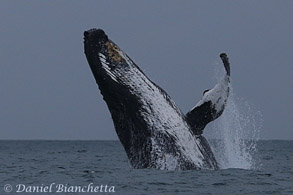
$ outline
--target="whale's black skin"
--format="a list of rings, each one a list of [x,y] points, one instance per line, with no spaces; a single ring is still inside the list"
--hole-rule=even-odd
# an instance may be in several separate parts
[[[154,168],[168,170],[180,169],[181,170],[206,168],[211,169],[217,169],[218,165],[210,147],[206,139],[194,130],[198,126],[202,126],[218,117],[218,116],[203,122],[194,118],[202,112],[213,113],[213,105],[193,109],[190,114],[184,115],[167,94],[164,90],[151,81],[127,55],[114,43],[109,39],[102,29],[92,29],[84,32],[84,47],[86,56],[91,69],[97,83],[111,114],[117,134],[126,152],[131,164],[135,168]],[[216,112],[219,116],[221,113]]]

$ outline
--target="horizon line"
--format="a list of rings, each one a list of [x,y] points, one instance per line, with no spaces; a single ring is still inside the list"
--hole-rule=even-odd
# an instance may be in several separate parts
[[[118,139],[1,139],[0,137],[0,141],[121,141]],[[256,141],[293,141],[293,139],[259,139]],[[207,140],[219,140],[221,139],[214,138],[210,138]],[[253,139],[249,139],[247,140],[252,140]],[[248,139],[244,139],[246,140]]]

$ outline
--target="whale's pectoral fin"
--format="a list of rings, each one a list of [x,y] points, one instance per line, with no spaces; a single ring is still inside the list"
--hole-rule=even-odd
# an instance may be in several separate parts
[[[230,65],[228,57],[226,53],[221,53],[220,56],[221,60],[222,59],[224,66],[226,70],[226,73],[229,77],[230,75]]]
[[[201,135],[203,132],[203,130],[207,124],[215,119],[214,114],[215,114],[215,110],[213,109],[212,102],[210,101],[206,102],[205,102],[199,106],[198,106],[194,108],[186,114],[186,120],[191,127],[192,130],[195,135]]]
[[[226,70],[226,74],[222,80],[211,90],[206,90],[202,98],[193,109],[189,111],[186,115],[186,120],[191,127],[194,134],[198,135],[202,134],[205,127],[208,123],[218,118],[223,112],[225,108],[229,96],[230,70],[230,65],[229,60],[226,54],[222,53],[220,56],[224,64]]]

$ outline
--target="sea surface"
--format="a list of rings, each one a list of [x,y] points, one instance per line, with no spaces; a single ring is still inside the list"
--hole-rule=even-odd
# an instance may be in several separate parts
[[[52,185],[52,194],[127,194],[141,195],[139,194],[153,195],[162,194],[166,195],[179,194],[191,194],[195,195],[210,194],[293,194],[293,141],[259,141],[257,145],[258,150],[254,153],[255,167],[249,170],[245,169],[230,168],[213,171],[209,170],[171,171],[165,171],[148,169],[138,170],[132,169],[122,146],[119,141],[0,141],[0,194],[47,194],[46,192],[33,193],[25,192],[16,192],[17,190],[22,191],[25,189],[29,191],[35,186],[35,189]],[[99,186],[102,191],[85,193],[81,192],[70,192],[70,186]],[[58,183],[68,187],[69,192],[56,192]],[[112,186],[112,192],[105,192],[105,185],[107,185],[108,189]],[[9,193],[5,192],[5,190],[12,191]],[[20,190],[18,188],[21,183]]]

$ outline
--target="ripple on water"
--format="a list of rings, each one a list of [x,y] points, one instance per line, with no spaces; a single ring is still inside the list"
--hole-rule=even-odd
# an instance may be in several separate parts
[[[224,194],[288,194],[292,193],[293,163],[292,156],[293,142],[279,141],[265,141],[260,144],[257,163],[264,165],[259,169],[255,170],[233,169],[228,169],[213,171],[208,170],[190,171],[164,171],[147,169],[141,170],[135,170],[130,167],[127,157],[120,143],[115,141],[76,141],[64,142],[60,141],[54,142],[41,141],[23,142],[5,142],[1,142],[0,147],[6,149],[1,151],[1,161],[0,176],[2,183],[9,183],[13,184],[22,183],[36,185],[36,184],[67,183],[78,185],[88,185],[88,183],[114,185],[116,194],[165,194],[172,194],[213,194],[211,195]]]

